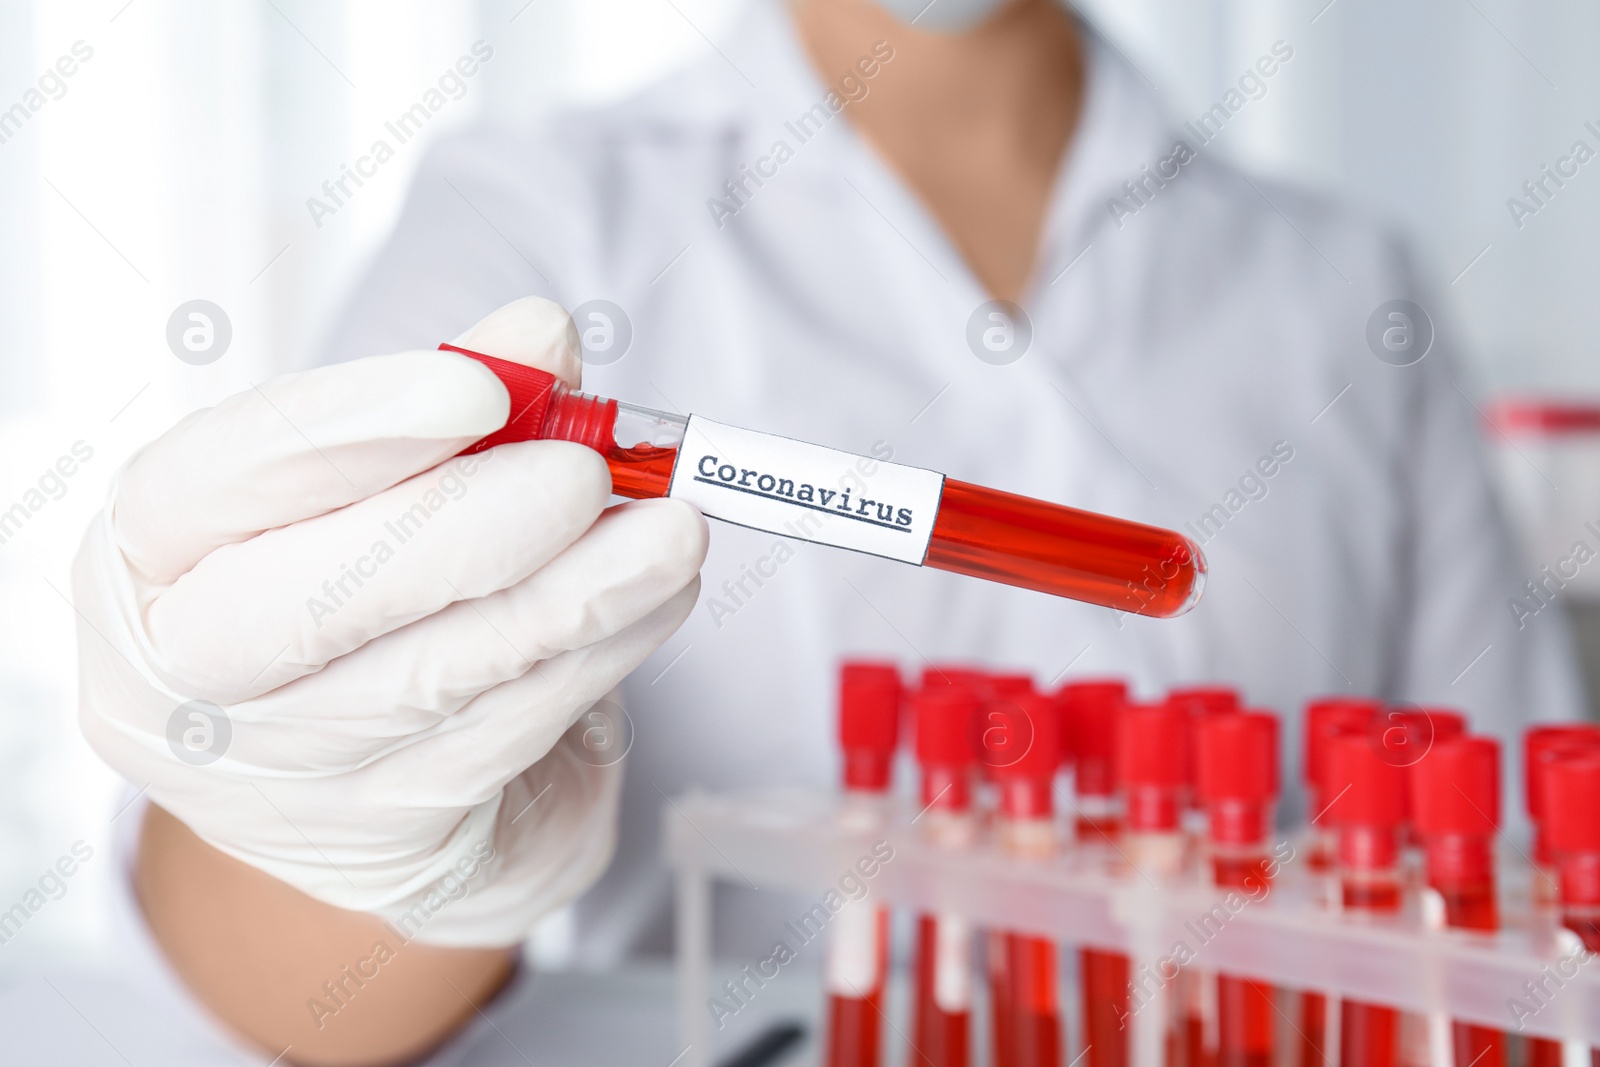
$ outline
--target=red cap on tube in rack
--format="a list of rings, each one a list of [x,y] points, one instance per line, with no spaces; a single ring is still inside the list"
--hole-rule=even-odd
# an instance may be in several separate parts
[[[1374,870],[1392,867],[1398,862],[1398,830],[1405,820],[1406,768],[1389,761],[1374,743],[1371,734],[1337,734],[1327,742],[1323,787],[1329,797],[1324,820],[1339,829],[1339,860],[1349,867]]]
[[[1102,679],[1068,683],[1059,690],[1056,699],[1061,711],[1062,727],[1067,736],[1063,747],[1072,753],[1074,772],[1074,790],[1078,796],[1110,797],[1116,793],[1115,742],[1117,718],[1128,699],[1128,685],[1122,680]]]
[[[1161,832],[1176,830],[1179,824],[1179,802],[1186,783],[1188,728],[1187,713],[1166,701],[1150,704],[1128,704],[1116,720],[1116,771],[1125,800],[1127,826],[1132,831]]]
[[[1403,766],[1417,765],[1437,745],[1463,736],[1466,731],[1466,720],[1459,712],[1441,707],[1395,707],[1387,710],[1374,728],[1381,748],[1389,760]]]
[[[841,667],[839,698],[839,742],[844,755],[844,784],[849,790],[882,791],[888,789],[891,765],[898,740],[901,694],[901,682],[898,669],[890,663],[848,662]]]
[[[1545,866],[1550,862],[1543,827],[1543,786],[1548,760],[1559,754],[1600,748],[1600,726],[1586,723],[1563,723],[1536,727],[1528,730],[1523,739],[1525,808],[1534,826],[1534,862]]]
[[[1552,757],[1546,766],[1544,784],[1545,828],[1548,844],[1559,864],[1562,900],[1567,905],[1600,905],[1600,750],[1567,752]]]
[[[1035,692],[992,700],[984,704],[979,756],[1000,786],[1001,810],[1005,816],[1015,819],[1048,817],[1053,811],[1052,785],[1059,763],[1059,716],[1052,700]]]
[[[1262,842],[1268,836],[1271,807],[1279,792],[1279,725],[1277,717],[1269,712],[1251,711],[1205,717],[1197,723],[1194,732],[1197,799],[1207,811],[1210,837],[1216,843],[1245,846]]]
[[[910,694],[909,701],[915,729],[915,752],[922,769],[922,803],[952,810],[964,810],[970,806],[970,772],[976,757],[973,748],[979,700],[971,691],[958,686],[925,687]]]
[[[966,688],[979,695],[987,692],[989,684],[987,674],[980,669],[952,664],[934,664],[924,668],[921,675],[921,688],[928,688],[952,686]]]
[[[1435,744],[1425,757],[1409,768],[1412,822],[1418,834],[1424,837],[1453,836],[1491,837],[1498,829],[1500,822],[1500,744],[1492,738],[1480,736],[1463,736]]]
[[[1196,804],[1196,771],[1194,756],[1196,750],[1195,731],[1200,722],[1211,716],[1232,714],[1241,710],[1242,704],[1238,691],[1232,687],[1220,685],[1197,685],[1176,688],[1168,691],[1167,701],[1188,713],[1190,736],[1187,750],[1189,758],[1186,769],[1186,780],[1192,803]]]
[[[1306,705],[1303,734],[1303,779],[1310,791],[1314,814],[1326,801],[1321,800],[1327,746],[1332,737],[1345,732],[1365,732],[1382,710],[1382,703],[1373,699],[1350,697],[1331,697],[1311,701]]]

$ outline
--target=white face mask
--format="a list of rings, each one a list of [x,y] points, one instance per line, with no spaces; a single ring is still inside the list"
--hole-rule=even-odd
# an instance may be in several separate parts
[[[970,30],[984,21],[1006,4],[1008,0],[921,0],[875,0],[878,4],[909,25],[914,19],[916,28],[932,32],[958,33]]]

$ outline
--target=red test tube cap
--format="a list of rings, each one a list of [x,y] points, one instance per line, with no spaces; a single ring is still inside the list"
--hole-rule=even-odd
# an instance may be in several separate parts
[[[1600,749],[1600,726],[1587,723],[1562,723],[1535,727],[1525,733],[1523,746],[1525,803],[1528,814],[1535,824],[1543,820],[1542,785],[1548,758],[1559,752],[1583,751],[1591,748]]]
[[[1545,771],[1545,828],[1550,849],[1559,856],[1600,854],[1600,750],[1565,752],[1550,759]]]
[[[1378,742],[1390,761],[1402,766],[1411,766],[1420,763],[1435,746],[1463,736],[1466,730],[1466,719],[1457,711],[1440,707],[1390,707],[1374,727]]]
[[[1365,731],[1382,709],[1382,703],[1373,699],[1354,697],[1328,697],[1314,700],[1306,704],[1303,737],[1304,750],[1302,769],[1304,781],[1314,788],[1320,788],[1327,745],[1330,739],[1340,733],[1352,731]]]
[[[1175,688],[1168,692],[1168,701],[1193,715],[1201,717],[1236,712],[1242,709],[1241,699],[1237,689],[1221,685],[1198,685]]]
[[[1463,736],[1434,744],[1427,755],[1409,768],[1412,821],[1418,834],[1427,837],[1451,835],[1487,836],[1497,832],[1500,820],[1500,744],[1491,737]]]
[[[1248,711],[1232,715],[1210,717],[1198,724],[1195,735],[1196,745],[1197,793],[1203,803],[1233,800],[1267,804],[1276,798],[1279,786],[1278,763],[1278,718],[1269,712]]]
[[[1128,827],[1133,830],[1164,831],[1177,829],[1179,795],[1185,786],[1187,774],[1188,716],[1183,710],[1165,701],[1159,703],[1127,705],[1116,721],[1116,772],[1127,803]]]
[[[1052,699],[1034,693],[991,699],[981,709],[979,742],[981,758],[1001,786],[1001,804],[1006,815],[1013,818],[1035,818],[1049,815],[1052,810],[1052,784],[1059,762],[1059,715]]]
[[[898,740],[901,692],[901,682],[898,670],[893,664],[854,661],[843,664],[840,673],[839,706],[839,742],[845,758],[844,780],[847,788],[880,792],[888,787],[891,763]]]
[[[967,689],[980,696],[988,691],[988,675],[980,669],[952,664],[933,664],[924,668],[921,675],[921,687],[925,689],[954,686]]]
[[[915,750],[918,761],[925,766],[965,767],[975,761],[973,748],[974,722],[979,705],[976,695],[955,685],[919,689],[908,696],[915,727]]]
[[[1056,699],[1061,712],[1061,725],[1065,735],[1064,748],[1073,754],[1075,792],[1081,796],[1110,796],[1116,792],[1115,763],[1116,720],[1128,697],[1127,682],[1115,679],[1097,679],[1067,683],[1058,690]]]
[[[1406,769],[1385,759],[1374,746],[1371,736],[1364,732],[1339,734],[1329,740],[1323,787],[1329,794],[1328,807],[1324,818],[1333,825],[1341,827],[1356,826],[1387,828],[1397,827],[1404,821],[1405,809]]]

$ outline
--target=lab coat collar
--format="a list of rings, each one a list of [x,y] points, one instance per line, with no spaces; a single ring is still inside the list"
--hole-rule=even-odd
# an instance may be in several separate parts
[[[1034,291],[1055,281],[1095,239],[1096,234],[1114,223],[1108,201],[1124,195],[1124,183],[1142,178],[1141,167],[1152,167],[1171,154],[1179,128],[1157,93],[1118,49],[1075,10],[1083,34],[1087,66],[1085,96],[1077,130],[1056,178],[1035,274]],[[764,144],[836,89],[817,73],[802,49],[784,0],[751,0],[729,34],[712,46],[715,53],[639,101],[656,120],[716,138],[733,137]],[[861,168],[874,169],[860,157],[873,151],[852,129],[840,129],[841,136],[822,138],[841,173],[861,175]]]

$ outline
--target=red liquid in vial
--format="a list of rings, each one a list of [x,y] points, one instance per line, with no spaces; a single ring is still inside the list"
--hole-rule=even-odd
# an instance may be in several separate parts
[[[1398,1052],[1400,1013],[1394,1009],[1347,999],[1341,1002],[1340,1022],[1341,1028],[1340,1067],[1395,1067]],[[1401,886],[1396,882],[1385,880],[1372,882],[1345,882],[1343,889],[1343,905],[1346,911],[1374,914],[1393,914],[1401,908]]]
[[[997,1002],[996,1020],[995,1063],[1000,1067],[1059,1067],[1061,1042],[1056,974],[1056,955],[1054,943],[1046,939],[1005,932],[991,938],[991,947],[999,949],[999,958],[990,971]]]
[[[1498,911],[1492,882],[1475,882],[1470,884],[1436,888],[1444,901],[1446,922],[1449,927],[1485,931],[1498,930]],[[1455,1060],[1459,1064],[1473,1064],[1477,1067],[1505,1067],[1506,1057],[1505,1034],[1493,1029],[1457,1022],[1452,1025]]]
[[[1162,617],[1176,614],[1190,602],[1204,569],[1191,543],[1179,534],[946,478],[924,565],[1133,613]],[[630,448],[613,447],[606,455],[615,494],[632,498],[665,496],[668,491],[677,448],[638,446]]]
[[[1219,1067],[1272,1067],[1275,1044],[1275,993],[1272,985],[1219,974],[1217,980],[1218,1044],[1216,1063]],[[1261,894],[1271,881],[1266,875],[1266,858],[1218,856],[1213,859],[1214,882],[1218,888],[1244,890],[1251,894]],[[1196,1064],[1206,1062],[1201,1052],[1191,1059]]]
[[[1130,966],[1127,957],[1118,954],[1086,949],[1080,953],[1080,968],[1083,993],[1084,1041],[1087,1052],[1085,1060],[1089,1067],[1128,1067],[1128,1035],[1126,1019],[1129,1011]]]
[[[881,987],[864,997],[858,998],[833,995],[829,996],[826,1063],[831,1067],[878,1067],[880,1062],[882,1005],[883,991]]]

